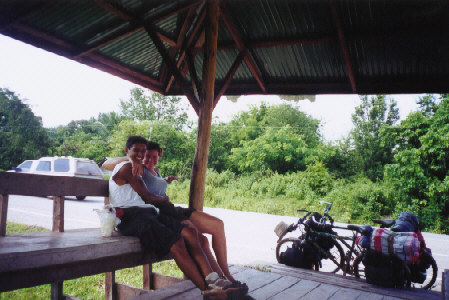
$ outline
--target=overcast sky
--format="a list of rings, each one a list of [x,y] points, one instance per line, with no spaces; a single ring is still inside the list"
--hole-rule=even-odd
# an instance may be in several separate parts
[[[44,127],[53,127],[67,124],[73,120],[89,119],[91,117],[97,117],[99,112],[118,112],[120,99],[129,99],[129,91],[137,85],[109,74],[4,36],[0,35],[0,87],[9,89],[17,93],[21,99],[27,99],[27,103],[36,115],[42,117]],[[298,105],[302,111],[322,121],[322,133],[327,140],[335,140],[347,135],[352,126],[351,115],[359,102],[359,97],[355,95],[318,95],[313,103],[307,100],[301,101],[293,105]],[[276,96],[253,95],[241,97],[235,104],[222,97],[214,111],[214,116],[222,121],[229,121],[232,116],[240,111],[248,109],[249,105],[258,105],[262,101],[272,104],[285,103]],[[419,95],[392,95],[397,100],[402,120],[406,117],[410,111],[416,111],[416,100]],[[189,108],[189,115],[192,120],[196,120],[196,114],[185,99],[185,106]]]

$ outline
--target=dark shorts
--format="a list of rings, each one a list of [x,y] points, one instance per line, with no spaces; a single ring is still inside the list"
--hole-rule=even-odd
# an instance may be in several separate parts
[[[145,250],[155,253],[160,258],[168,254],[173,244],[181,238],[181,231],[186,225],[174,218],[163,214],[158,215],[153,208],[130,207],[128,208],[123,208],[123,213],[120,218],[121,222],[117,227],[117,228],[121,234],[126,235],[139,237],[141,244]]]
[[[169,202],[165,202],[161,205],[157,205],[160,211],[160,215],[161,214],[174,218],[180,222],[189,219],[191,215],[196,209],[192,208],[185,208],[176,206],[175,207],[173,203]]]

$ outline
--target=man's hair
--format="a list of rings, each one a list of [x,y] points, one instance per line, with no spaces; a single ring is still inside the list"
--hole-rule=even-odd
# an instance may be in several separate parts
[[[159,144],[153,141],[148,141],[146,145],[146,150],[150,151],[153,150],[157,150],[160,157],[162,157],[163,153],[163,148],[161,148]]]
[[[129,136],[126,143],[126,146],[129,150],[135,144],[147,144],[148,140],[141,136]]]

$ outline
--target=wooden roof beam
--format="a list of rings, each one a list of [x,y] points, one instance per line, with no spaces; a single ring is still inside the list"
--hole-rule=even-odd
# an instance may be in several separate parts
[[[179,51],[179,58],[177,62],[177,66],[178,70],[180,68],[185,56],[186,50],[190,45],[194,44],[193,42],[196,36],[199,29],[200,29],[206,14],[204,7],[202,7],[200,12],[196,19],[192,22],[194,22],[187,32],[188,36],[188,38],[183,40],[181,47]],[[174,78],[173,73],[166,86],[165,91],[168,92],[173,84]]]
[[[213,107],[215,108],[215,107],[220,99],[227,89],[232,80],[233,77],[240,66],[245,56],[245,52],[240,52],[230,69],[225,77],[224,81],[220,89],[214,99]]]
[[[90,47],[77,54],[76,56],[82,56],[95,51],[104,46],[141,30],[144,30],[143,21],[143,16],[134,16],[124,11],[124,9],[103,0],[95,0],[96,5],[102,8],[126,22],[129,22],[129,26],[125,29],[111,35],[105,37]],[[151,14],[147,17],[153,24],[183,10],[191,7],[195,1],[189,1],[177,1],[178,5],[173,8],[173,6],[169,6],[170,10],[159,10]],[[177,44],[173,40],[161,32],[157,31],[160,39],[171,46],[175,46]],[[180,6],[178,2],[187,2],[186,6]]]
[[[333,19],[337,29],[338,37],[342,51],[345,63],[346,69],[348,75],[352,90],[353,93],[357,93],[357,91],[355,79],[351,62],[349,52],[344,34],[339,14],[338,13],[336,5],[335,0],[329,0],[332,12]]]
[[[193,20],[195,10],[194,8],[190,8],[184,21],[179,32],[178,37],[175,44],[169,51],[170,57],[175,58],[176,55],[184,40],[185,40],[186,34],[188,30],[188,26],[190,25]],[[169,73],[166,65],[164,64],[162,67],[160,74],[160,80],[161,82],[165,82],[167,81],[168,73]],[[166,92],[168,91],[167,89]]]
[[[156,32],[156,26],[150,23],[145,25],[145,28],[148,34],[153,41],[163,60],[175,77],[188,99],[197,114],[199,113],[199,100],[195,96],[190,90],[187,83],[177,67],[176,64],[170,56],[167,49],[165,47]]]
[[[223,1],[221,4],[221,12],[220,14],[231,35],[235,41],[237,46],[239,50],[245,54],[245,61],[250,69],[259,85],[263,92],[266,92],[266,88],[260,70],[254,61],[246,46],[240,36],[240,34],[227,13]]]

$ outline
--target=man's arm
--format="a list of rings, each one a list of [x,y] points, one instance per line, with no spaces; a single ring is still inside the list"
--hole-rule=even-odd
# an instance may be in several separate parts
[[[133,176],[132,172],[132,168],[131,164],[126,164],[114,175],[113,179],[117,184],[122,183],[129,183],[132,187],[147,204],[152,204],[156,206],[164,202],[168,202],[170,201],[168,196],[158,196],[149,192],[148,191],[143,181],[140,177]]]

